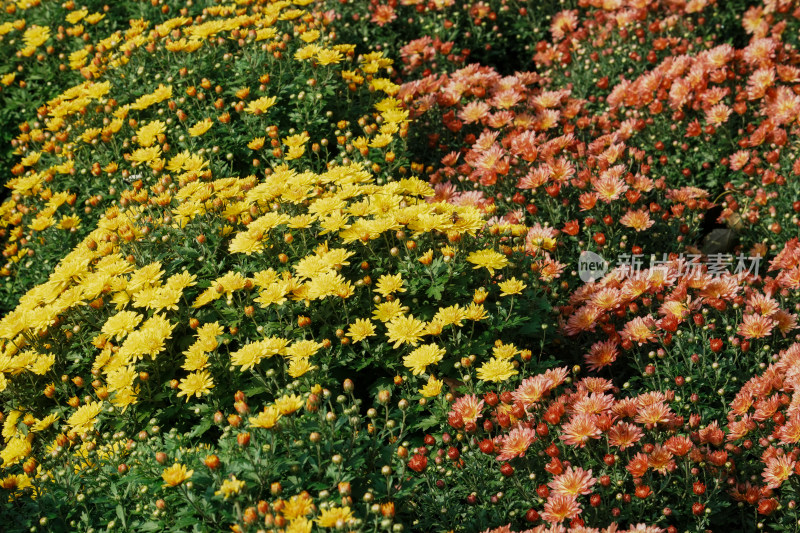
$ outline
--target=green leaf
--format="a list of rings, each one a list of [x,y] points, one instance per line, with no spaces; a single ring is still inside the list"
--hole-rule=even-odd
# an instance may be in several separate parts
[[[414,427],[422,431],[426,431],[432,427],[436,426],[441,422],[440,418],[434,415],[432,415],[424,419],[417,423]]]
[[[204,417],[199,424],[195,426],[191,433],[187,436],[190,438],[194,438],[199,436],[205,433],[213,424],[213,419],[209,417]]]
[[[264,392],[265,392],[269,391],[264,386],[260,385],[257,385],[252,387],[245,390],[244,392],[248,397],[251,396],[255,396]]]
[[[188,515],[184,516],[177,520],[174,525],[174,529],[182,529],[188,526],[195,524],[197,521],[197,517],[193,513]]]
[[[431,298],[437,301],[441,301],[443,293],[445,289],[445,285],[440,285],[436,284],[438,285],[433,285],[429,287],[426,291],[426,295]]]
[[[183,257],[195,259],[200,256],[200,252],[196,249],[188,247],[180,247]]]
[[[126,522],[124,510],[121,504],[116,505],[116,514],[122,523],[123,527],[127,528],[127,522]]]

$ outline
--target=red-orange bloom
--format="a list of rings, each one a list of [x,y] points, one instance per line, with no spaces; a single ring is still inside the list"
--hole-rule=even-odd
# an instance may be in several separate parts
[[[685,436],[672,436],[665,443],[665,448],[673,454],[677,456],[682,456],[687,454],[693,446],[692,440]]]
[[[634,477],[639,478],[643,477],[647,470],[649,466],[649,460],[647,455],[643,453],[638,452],[635,457],[631,459],[626,468]]]

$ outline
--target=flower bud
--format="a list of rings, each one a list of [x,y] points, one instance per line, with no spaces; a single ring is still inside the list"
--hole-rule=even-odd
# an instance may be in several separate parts
[[[378,396],[378,402],[383,405],[387,405],[391,398],[391,392],[388,390],[383,390],[379,391]]]

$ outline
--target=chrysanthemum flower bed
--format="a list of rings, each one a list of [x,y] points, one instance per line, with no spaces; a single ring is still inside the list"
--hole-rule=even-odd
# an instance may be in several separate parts
[[[3,3],[0,24],[2,129],[19,128],[3,148],[14,160],[3,166],[7,195],[0,206],[0,423],[0,528],[4,531],[708,531],[796,530],[800,442],[799,232],[800,6],[795,2],[632,1],[297,1],[58,3],[21,0]]]

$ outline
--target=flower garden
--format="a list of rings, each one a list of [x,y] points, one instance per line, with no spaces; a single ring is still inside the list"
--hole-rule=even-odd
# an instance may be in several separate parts
[[[0,12],[0,155],[4,186],[0,203],[0,531],[197,531],[273,532],[348,531],[561,532],[796,531],[800,528],[800,239],[800,2],[793,0],[275,0],[132,0],[127,2],[4,0]]]

